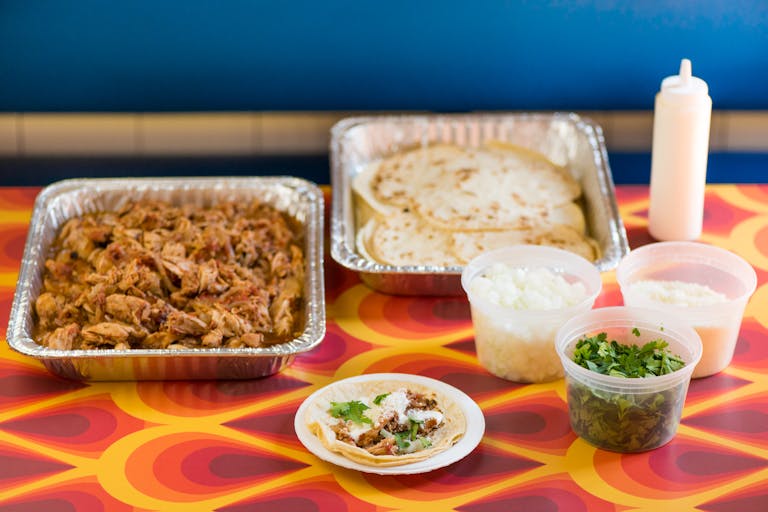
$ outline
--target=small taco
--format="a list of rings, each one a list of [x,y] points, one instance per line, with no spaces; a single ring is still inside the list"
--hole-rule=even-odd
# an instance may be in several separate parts
[[[424,460],[448,449],[464,435],[466,428],[466,420],[460,407],[450,396],[418,383],[391,381],[366,381],[345,383],[330,387],[316,398],[307,410],[305,420],[309,429],[329,451],[338,453],[360,464],[383,467],[402,465]]]

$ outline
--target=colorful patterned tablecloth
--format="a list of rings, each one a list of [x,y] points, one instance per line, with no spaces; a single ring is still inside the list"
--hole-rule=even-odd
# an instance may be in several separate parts
[[[85,383],[62,380],[48,373],[37,361],[15,353],[0,343],[0,511],[86,511],[159,510],[164,511],[457,510],[475,512],[497,510],[553,511],[698,510],[717,512],[765,512],[768,502],[768,185],[709,186],[703,240],[744,256],[758,271],[759,285],[746,310],[734,361],[722,374],[692,382],[677,437],[670,444],[645,454],[623,455],[595,449],[574,435],[569,426],[563,382],[520,386],[489,375],[478,365],[474,352],[472,327],[466,298],[391,297],[370,291],[355,275],[326,258],[328,330],[324,342],[280,374],[252,381]],[[406,476],[378,476],[342,469],[319,459],[302,447],[293,430],[294,411],[311,392],[335,380],[374,371],[414,373],[440,379],[465,391],[481,406],[487,423],[485,436],[477,449],[461,461],[430,473]],[[7,322],[34,197],[40,189],[0,188],[0,327]],[[622,186],[616,192],[632,247],[651,241],[646,231],[647,187]],[[612,272],[604,273],[604,289],[596,306],[620,304],[621,297]]]

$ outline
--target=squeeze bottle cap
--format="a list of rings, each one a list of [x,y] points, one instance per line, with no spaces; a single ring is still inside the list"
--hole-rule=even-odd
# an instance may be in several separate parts
[[[692,68],[690,59],[682,59],[680,67],[679,74],[667,77],[662,81],[660,93],[668,100],[682,102],[695,102],[708,97],[708,86],[706,82],[698,77],[692,76]]]

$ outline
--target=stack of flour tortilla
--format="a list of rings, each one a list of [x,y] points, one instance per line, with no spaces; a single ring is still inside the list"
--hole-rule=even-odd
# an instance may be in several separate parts
[[[368,164],[353,180],[358,228],[356,243],[360,255],[377,262],[397,266],[462,266],[481,253],[501,247],[518,244],[548,245],[571,251],[591,261],[600,258],[598,244],[587,235],[584,214],[579,204],[582,188],[568,170],[555,164],[539,153],[505,143],[491,142],[480,148],[466,148],[446,144],[426,146],[403,152]]]

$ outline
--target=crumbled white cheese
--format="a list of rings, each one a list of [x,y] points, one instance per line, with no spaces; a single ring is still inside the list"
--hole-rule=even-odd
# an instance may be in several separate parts
[[[404,424],[407,420],[406,409],[409,404],[409,400],[406,393],[406,390],[401,389],[390,393],[382,400],[379,406],[375,406],[377,410],[371,412],[371,417],[374,423],[384,416],[388,416],[394,411],[399,417],[399,423]]]
[[[557,311],[586,302],[587,290],[582,282],[568,282],[563,276],[545,268],[530,269],[499,263],[490,267],[470,283],[470,293],[472,297],[481,297],[493,304],[515,310],[551,311],[546,315],[528,315],[522,314],[494,315],[471,303],[477,354],[482,365],[494,375],[517,382],[545,382],[560,378],[563,374],[562,366],[554,346],[555,335],[560,326],[570,318]],[[587,304],[584,309],[589,309],[592,304]]]
[[[417,411],[408,411],[409,400],[405,389],[400,389],[389,393],[378,405],[373,403],[374,397],[361,397],[356,400],[370,407],[363,412],[363,415],[371,420],[373,424],[360,424],[350,421],[347,422],[350,437],[357,441],[361,435],[380,423],[383,417],[391,417],[393,413],[397,413],[400,425],[408,422],[410,414]]]
[[[549,310],[572,306],[584,300],[586,296],[586,290],[582,282],[570,283],[562,276],[546,268],[529,269],[496,262],[470,283],[471,291],[473,295],[484,298],[493,304],[516,309],[543,310]]]
[[[430,419],[434,419],[437,424],[441,423],[443,419],[443,415],[439,412],[434,410],[412,410],[414,409],[408,411],[407,415],[407,419],[417,422],[424,422]]]

